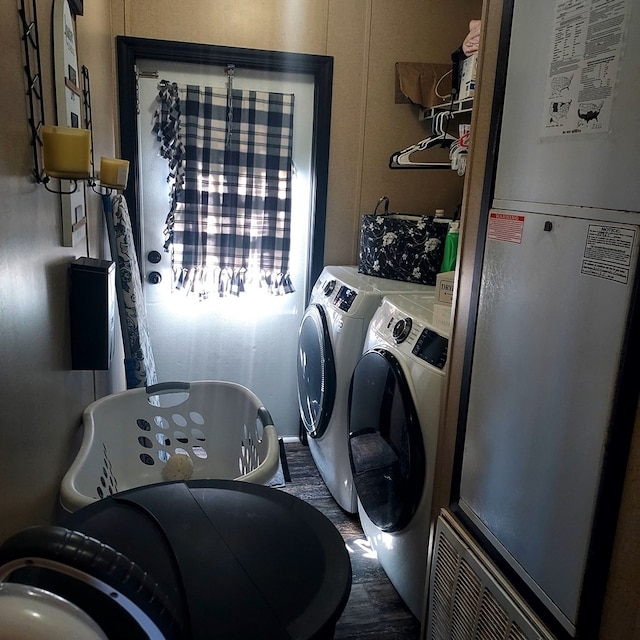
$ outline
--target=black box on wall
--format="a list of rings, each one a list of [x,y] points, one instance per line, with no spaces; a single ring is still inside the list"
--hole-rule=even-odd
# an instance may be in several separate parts
[[[69,5],[71,10],[75,16],[79,15],[83,15],[83,0],[69,0]]]
[[[113,354],[116,316],[115,293],[115,264],[111,261],[82,257],[71,263],[69,270],[69,290],[72,368],[79,370],[105,370],[109,368]]]

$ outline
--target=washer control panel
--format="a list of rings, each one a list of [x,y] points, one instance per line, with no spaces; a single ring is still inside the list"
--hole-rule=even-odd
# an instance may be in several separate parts
[[[336,284],[336,279],[332,279],[327,281],[324,285],[323,290],[324,295],[327,296],[332,295],[330,294],[334,291]]]
[[[357,296],[357,292],[349,287],[343,285],[339,289],[332,303],[338,308],[343,311],[348,312],[351,307]]]
[[[316,282],[313,289],[311,297],[312,301],[321,302],[325,305],[329,305],[347,314],[354,307],[354,303],[359,297],[359,291],[342,283],[339,279],[330,276],[326,278],[319,278]]]

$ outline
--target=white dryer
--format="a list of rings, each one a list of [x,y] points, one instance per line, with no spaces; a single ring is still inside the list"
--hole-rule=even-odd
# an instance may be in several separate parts
[[[419,292],[423,295],[435,296],[435,287],[385,279],[359,274],[356,266],[326,266],[314,286],[309,303],[300,325],[298,347],[297,380],[300,415],[314,461],[324,481],[337,503],[348,513],[357,513],[357,503],[349,459],[348,446],[347,402],[352,371],[361,355],[369,323],[384,296],[390,293],[406,293]]]
[[[382,567],[399,594],[416,617],[421,617],[424,600],[435,460],[448,348],[448,326],[434,315],[434,298],[415,295],[385,297],[370,324],[362,355],[353,371],[349,400],[349,452],[362,527]]]

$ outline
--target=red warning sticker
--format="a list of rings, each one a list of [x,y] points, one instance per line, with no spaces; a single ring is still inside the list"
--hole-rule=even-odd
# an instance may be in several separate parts
[[[517,243],[521,243],[525,218],[525,215],[507,213],[494,211],[490,212],[488,227],[488,239]]]

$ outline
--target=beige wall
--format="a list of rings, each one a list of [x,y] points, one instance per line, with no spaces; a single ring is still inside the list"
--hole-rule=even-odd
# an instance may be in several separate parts
[[[25,526],[49,521],[55,514],[59,481],[68,464],[82,409],[96,396],[110,392],[118,382],[118,373],[71,371],[67,303],[67,265],[77,257],[90,254],[85,239],[72,248],[61,246],[61,223],[58,196],[48,192],[32,180],[33,160],[28,124],[20,22],[16,2],[2,0],[4,42],[0,65],[4,86],[3,115],[3,134],[0,138],[0,182],[2,231],[0,235],[0,488],[0,539]],[[90,68],[96,155],[113,155],[111,40],[108,0],[92,0],[87,18],[82,18],[78,42],[80,62]],[[50,37],[51,0],[38,0],[38,12],[46,123],[55,124],[51,71],[52,65]],[[87,197],[88,230],[92,256],[100,257],[102,222],[99,197],[91,192]]]
[[[372,210],[380,196],[389,195],[393,209],[411,212],[431,212],[437,208],[445,208],[451,215],[461,200],[463,180],[452,171],[393,171],[388,168],[389,155],[430,135],[430,123],[418,122],[418,108],[408,104],[395,105],[395,61],[408,61],[449,63],[451,53],[466,35],[469,19],[479,16],[483,2],[474,0],[458,3],[454,12],[445,0],[396,0],[392,3],[381,0],[275,0],[268,2],[249,0],[191,0],[183,4],[185,10],[176,13],[168,0],[124,0],[113,3],[115,34],[334,56],[334,72],[325,264],[351,264],[356,261],[360,214]]]
[[[461,197],[462,181],[451,172],[392,171],[387,168],[389,154],[427,136],[428,125],[418,122],[416,107],[394,104],[394,65],[396,61],[447,62],[466,32],[468,20],[479,13],[480,0],[457,3],[455,16],[446,0],[294,0],[185,0],[177,12],[175,2],[143,0],[93,0],[84,3],[84,15],[77,18],[77,46],[80,65],[85,64],[90,73],[95,158],[114,155],[118,147],[114,36],[123,35],[328,55],[334,56],[333,102],[325,263],[352,263],[356,260],[359,216],[385,194],[390,196],[393,209],[424,212],[443,206],[451,212]],[[24,79],[21,70],[24,63],[17,4],[11,0],[1,0],[6,34],[0,68],[5,83],[4,128],[0,143],[0,186],[3,230],[0,236],[0,477],[1,495],[0,540],[27,525],[51,521],[56,513],[58,484],[74,451],[81,410],[94,399],[124,387],[120,353],[109,372],[70,371],[67,286],[67,265],[79,256],[104,257],[105,247],[100,200],[90,189],[87,194],[88,236],[73,247],[61,247],[61,224],[58,197],[34,183]],[[53,0],[37,0],[47,124],[55,123],[51,70],[50,16]]]
[[[604,640],[615,640],[619,638],[627,640],[640,640],[640,548],[637,542],[640,523],[640,405],[636,413],[633,438],[630,446],[629,459],[625,477],[625,483],[617,526],[616,541],[614,546],[605,598],[600,637]]]
[[[167,1],[134,0],[93,0],[85,3],[85,15],[77,19],[79,60],[90,68],[96,157],[113,155],[117,147],[113,35],[127,35],[334,55],[334,90],[329,181],[326,262],[335,264],[355,261],[359,213],[370,209],[381,194],[389,195],[394,208],[410,211],[429,211],[439,205],[451,210],[462,194],[457,177],[440,172],[388,170],[388,155],[426,136],[426,124],[418,122],[415,107],[394,104],[393,68],[396,61],[446,62],[464,34],[469,18],[478,16],[481,1],[456,2],[454,16],[449,0],[295,0],[186,0],[179,15]],[[14,0],[1,0],[5,38],[0,63],[0,75],[4,80],[3,134],[0,138],[0,181],[2,230],[0,237],[0,540],[27,525],[51,521],[56,510],[58,485],[72,451],[82,409],[95,398],[123,387],[123,375],[117,358],[111,373],[70,371],[66,273],[69,262],[83,254],[101,258],[104,245],[99,197],[90,192],[87,198],[89,242],[70,248],[62,247],[58,198],[33,182],[19,19]],[[636,436],[633,446],[605,610],[603,639],[639,638],[640,560],[635,543],[640,510],[638,495],[640,453]],[[52,0],[38,0],[47,123],[54,123],[49,26]],[[479,193],[469,192],[466,224],[473,226],[472,214]],[[470,270],[461,277],[462,293],[471,279],[472,257],[461,262]],[[459,307],[457,336],[464,336],[463,306]],[[449,415],[449,427],[455,428],[455,411]],[[499,8],[500,0],[489,0],[486,5]],[[455,387],[449,398],[455,404]]]

